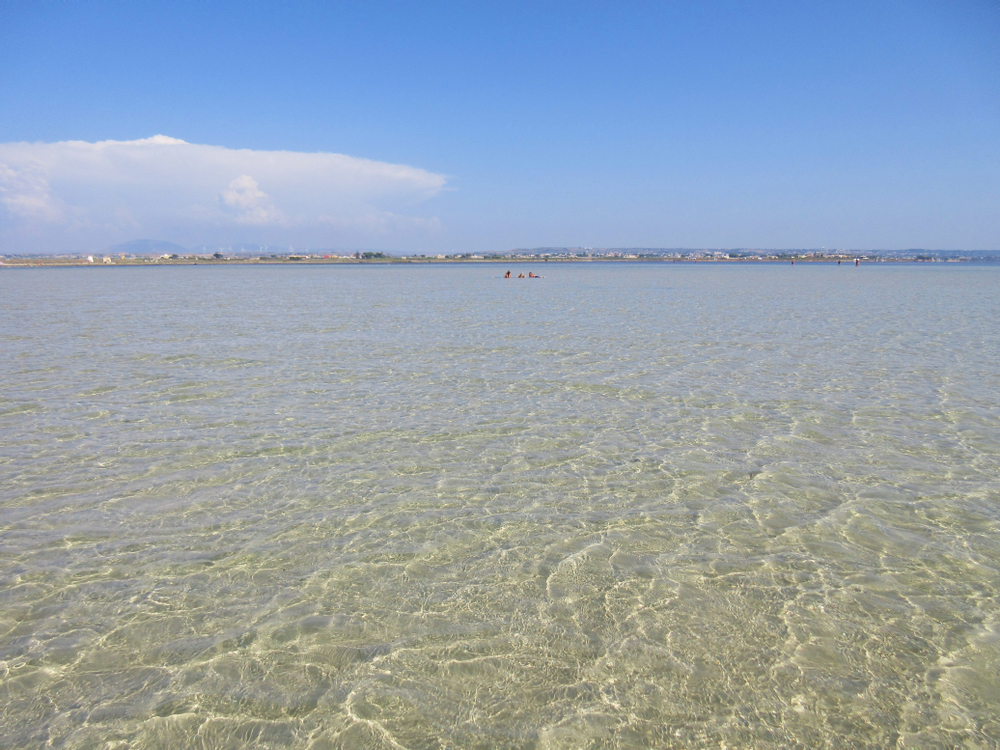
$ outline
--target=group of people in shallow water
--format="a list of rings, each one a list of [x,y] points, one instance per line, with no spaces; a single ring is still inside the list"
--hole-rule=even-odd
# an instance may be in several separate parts
[[[523,278],[545,278],[531,272],[526,276],[522,271],[516,278],[522,279]],[[511,271],[508,270],[504,275],[503,278],[508,279],[512,278]]]

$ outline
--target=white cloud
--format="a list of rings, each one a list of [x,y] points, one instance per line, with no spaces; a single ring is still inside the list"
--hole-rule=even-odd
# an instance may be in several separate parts
[[[243,239],[252,229],[254,238],[273,243],[339,244],[396,238],[404,246],[407,238],[441,231],[437,219],[401,214],[442,191],[446,177],[410,166],[373,161],[339,154],[246,150],[194,144],[160,135],[143,140],[123,141],[0,144],[0,251],[39,250],[101,245],[143,236],[193,243]]]
[[[231,182],[228,188],[220,192],[220,199],[225,207],[231,209],[237,221],[241,223],[263,225],[282,221],[283,214],[274,207],[270,198],[267,194],[260,190],[257,181],[248,175],[242,175]]]
[[[38,164],[28,161],[16,169],[0,161],[0,201],[12,215],[29,221],[36,220],[51,223],[63,222],[63,213],[53,202],[44,169]]]

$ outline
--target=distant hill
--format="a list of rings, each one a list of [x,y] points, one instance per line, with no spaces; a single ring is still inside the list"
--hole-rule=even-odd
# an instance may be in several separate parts
[[[106,252],[113,254],[132,254],[136,255],[163,254],[179,254],[189,252],[187,248],[172,242],[160,240],[141,239],[115,245],[111,247],[107,248]]]

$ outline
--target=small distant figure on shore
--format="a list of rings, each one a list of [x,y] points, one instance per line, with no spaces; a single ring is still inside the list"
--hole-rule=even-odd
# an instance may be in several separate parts
[[[856,263],[855,264],[858,268],[860,261],[859,259],[856,259]]]
[[[841,262],[839,259],[838,261],[838,266],[842,265],[841,264]]]
[[[507,279],[511,278],[511,271],[508,270],[504,275],[503,278]]]
[[[532,272],[529,272],[528,277],[529,278],[542,278],[541,276],[537,275]]]

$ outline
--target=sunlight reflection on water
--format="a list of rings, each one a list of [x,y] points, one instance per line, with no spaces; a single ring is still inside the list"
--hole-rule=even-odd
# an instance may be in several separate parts
[[[3,747],[369,747],[442,748],[991,746],[1000,741],[1000,510],[1000,267],[548,264],[541,281],[502,280],[500,265],[149,268],[4,270],[0,282],[3,392],[0,396],[0,683]]]

